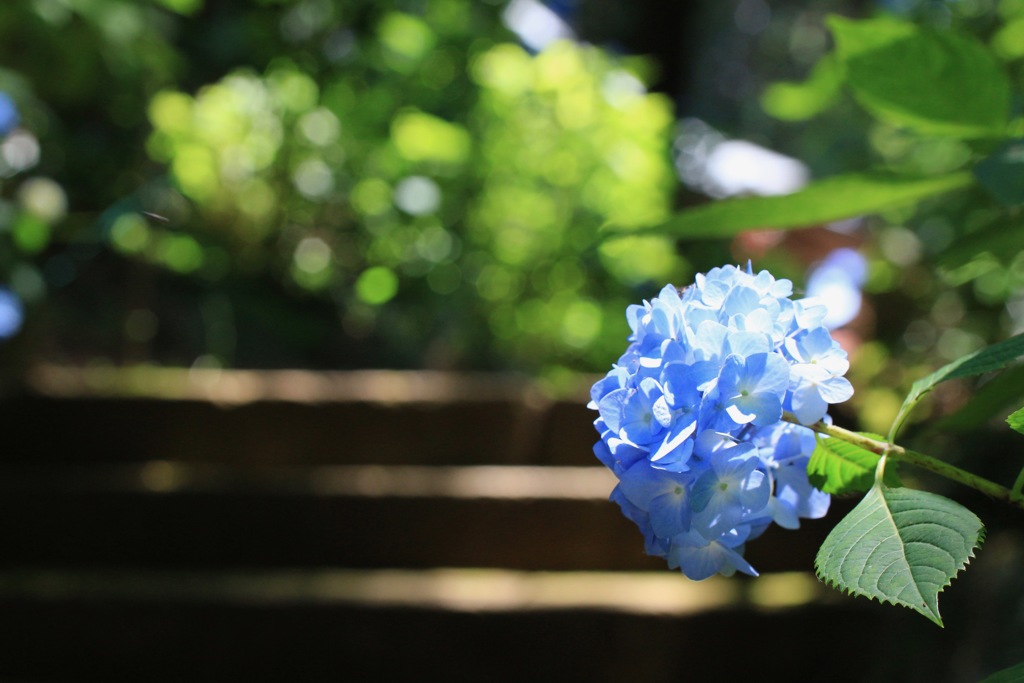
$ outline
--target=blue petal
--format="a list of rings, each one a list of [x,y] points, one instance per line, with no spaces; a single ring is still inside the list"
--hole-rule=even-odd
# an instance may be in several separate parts
[[[729,334],[727,340],[727,346],[729,353],[736,354],[742,357],[746,357],[758,353],[767,353],[771,350],[770,339],[764,334],[760,332],[737,331]]]
[[[642,509],[650,511],[651,503],[655,498],[667,494],[675,493],[677,488],[688,489],[693,478],[686,474],[671,472],[655,468],[645,459],[637,462],[624,472],[619,485],[623,493],[630,502]]]
[[[598,410],[608,429],[615,433],[619,432],[621,428],[621,420],[623,411],[623,407],[631,391],[624,389],[615,390],[610,392],[601,399],[598,404]]]
[[[691,437],[696,429],[696,421],[691,419],[687,421],[681,420],[674,425],[669,435],[663,442],[660,447],[651,454],[650,460],[659,467],[670,469],[674,471],[686,471],[690,468],[686,464],[693,450],[694,441]]]
[[[704,580],[718,573],[731,574],[738,570],[753,576],[758,575],[751,565],[737,552],[716,541],[708,541],[692,531],[673,537],[668,556],[670,567],[678,568],[689,578],[696,581]]]
[[[770,425],[778,422],[782,415],[782,402],[777,395],[766,393],[757,393],[736,400],[734,404],[745,414],[752,416],[743,423],[752,421],[755,425],[760,426]],[[730,416],[735,418],[730,410]]]
[[[656,535],[667,538],[690,530],[692,512],[689,504],[687,487],[680,486],[667,493],[657,497],[652,500],[649,513],[652,527]]]
[[[778,354],[773,353],[765,355],[759,381],[757,382],[756,391],[775,393],[781,398],[788,389],[790,381],[790,365]]]
[[[845,377],[832,377],[818,385],[819,392],[822,398],[828,403],[838,403],[843,402],[851,398],[854,392],[853,386]]]
[[[619,505],[624,516],[636,524],[645,538],[645,552],[650,555],[666,557],[668,549],[668,539],[657,537],[653,530],[648,513],[634,505],[624,496],[620,486],[616,486],[608,498]]]

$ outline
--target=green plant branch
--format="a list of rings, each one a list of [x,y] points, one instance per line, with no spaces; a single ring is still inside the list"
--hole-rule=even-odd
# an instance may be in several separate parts
[[[1024,471],[1017,479],[1012,490],[979,476],[926,454],[904,448],[886,441],[876,439],[839,427],[819,422],[808,427],[813,431],[843,440],[877,454],[927,470],[1024,510],[1024,495],[1020,492],[1024,485]],[[785,415],[783,419],[799,424],[793,416]]]
[[[1015,481],[1011,493],[1011,497],[1018,499],[1024,498],[1024,493],[1021,492],[1024,490],[1024,469],[1022,469]]]

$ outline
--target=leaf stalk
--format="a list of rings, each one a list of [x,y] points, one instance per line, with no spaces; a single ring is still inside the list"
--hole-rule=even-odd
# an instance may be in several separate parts
[[[982,477],[926,454],[911,450],[884,440],[880,440],[840,427],[819,422],[809,426],[815,432],[840,439],[882,456],[887,456],[896,461],[905,462],[974,489],[988,496],[1024,510],[1024,496],[1021,491],[1024,487],[1024,470],[1017,478],[1012,490]],[[785,415],[783,419],[799,424],[791,415]]]

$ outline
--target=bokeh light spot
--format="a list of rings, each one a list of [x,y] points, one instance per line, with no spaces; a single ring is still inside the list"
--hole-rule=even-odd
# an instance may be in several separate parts
[[[338,118],[328,109],[320,107],[303,115],[299,120],[298,127],[301,133],[313,144],[321,147],[329,145],[338,139],[341,127]]]
[[[291,67],[273,70],[268,76],[267,81],[276,102],[287,110],[297,113],[307,112],[316,106],[319,95],[319,89],[315,81],[307,75]]]
[[[56,182],[48,178],[38,177],[28,179],[19,187],[18,196],[21,204],[25,209],[45,222],[52,225],[60,221],[65,216],[67,209],[67,199],[63,188]]]
[[[196,201],[205,202],[214,195],[219,184],[219,175],[217,171],[217,165],[212,153],[207,147],[196,144],[188,144],[181,147],[171,163],[172,172],[183,193]]]
[[[424,229],[416,239],[415,248],[417,254],[425,260],[435,263],[442,261],[452,253],[454,245],[453,237],[445,228],[439,225],[432,225]]]
[[[435,43],[435,35],[428,25],[420,19],[414,16],[399,12],[389,12],[382,20],[379,27],[379,36],[382,43],[387,49],[399,56],[409,60],[418,60],[433,48]]]
[[[301,240],[296,247],[293,257],[295,267],[308,274],[317,274],[329,268],[331,263],[332,253],[330,248],[322,239],[315,237],[308,237]]]
[[[110,229],[110,238],[115,248],[123,253],[134,254],[142,252],[148,246],[150,235],[148,226],[143,217],[135,213],[127,213],[119,216],[115,219]]]
[[[334,188],[335,184],[332,172],[322,159],[316,158],[310,158],[299,163],[293,172],[292,179],[295,186],[302,195],[310,199],[319,200],[328,195]]]
[[[179,134],[187,131],[191,123],[193,100],[188,95],[178,92],[164,91],[156,94],[151,100],[148,110],[148,115],[151,121],[156,128],[171,134]]]
[[[0,157],[7,168],[8,175],[26,170],[36,165],[40,157],[40,148],[39,143],[35,136],[30,133],[19,129],[9,134],[0,146]]]
[[[521,48],[513,44],[501,44],[476,58],[471,67],[472,76],[481,85],[510,97],[514,97],[523,93],[532,85],[534,77],[533,63],[530,56]]]
[[[820,299],[828,307],[828,311],[821,324],[831,330],[841,327],[854,319],[860,310],[862,302],[861,288],[867,278],[867,263],[863,256],[853,249],[841,248],[833,251],[812,271],[807,281],[807,296]]]
[[[6,93],[0,92],[0,136],[7,134],[16,128],[20,121],[20,116],[14,102]]]
[[[601,309],[594,302],[587,300],[577,300],[570,304],[564,315],[562,327],[562,337],[566,344],[578,348],[585,348],[600,333],[602,314]]]
[[[394,191],[394,200],[396,205],[405,212],[412,215],[424,215],[433,213],[439,208],[441,199],[440,187],[431,179],[423,176],[411,176],[399,182]]]
[[[12,227],[12,237],[15,244],[22,252],[33,254],[40,252],[49,244],[51,233],[51,228],[44,220],[30,213],[22,213],[17,218]]]
[[[366,178],[355,185],[350,195],[350,200],[354,209],[363,215],[374,216],[383,214],[391,207],[392,197],[391,187],[383,180],[379,178]]]
[[[188,235],[169,233],[162,236],[158,250],[160,260],[171,270],[184,274],[190,273],[201,267],[203,263],[203,249],[195,239]]]
[[[398,279],[394,272],[388,268],[381,266],[376,266],[366,269],[358,278],[355,285],[356,293],[359,299],[368,305],[381,305],[392,299],[398,293]]]
[[[24,312],[22,303],[18,296],[9,289],[5,287],[0,287],[0,339],[8,339],[14,336],[21,329],[24,318]]]
[[[469,135],[463,127],[446,121],[435,116],[414,110],[409,110],[399,114],[393,121],[391,132],[393,142],[401,155],[411,161],[435,161],[459,165],[467,160],[470,151],[471,143]]]

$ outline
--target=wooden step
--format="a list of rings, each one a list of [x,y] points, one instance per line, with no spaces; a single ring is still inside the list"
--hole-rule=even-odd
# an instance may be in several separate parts
[[[801,575],[776,576],[772,590],[751,590],[761,582],[714,579],[698,584],[660,574],[550,574],[443,570],[431,572],[226,573],[117,572],[0,572],[0,678],[9,681],[392,681],[424,678],[451,681],[592,681],[596,682],[709,680],[886,681],[953,683],[978,680],[1001,664],[984,658],[1014,636],[1005,632],[1006,623],[985,622],[982,615],[950,609],[957,619],[944,631],[911,612],[822,592],[812,577]],[[776,597],[789,591],[801,597],[788,603]],[[640,593],[642,599],[611,598]]]
[[[10,563],[201,568],[210,566],[407,567],[458,566],[550,570],[628,570],[664,568],[664,561],[643,555],[641,534],[607,498],[615,479],[603,468],[347,466],[300,468],[201,467],[163,462],[140,465],[5,469],[0,474],[0,566]],[[765,571],[807,570],[826,529],[822,523],[808,523],[800,533],[770,530],[768,539],[750,544],[751,558]]]
[[[974,567],[942,596],[945,632],[911,612],[843,596],[824,588],[810,573],[818,545],[855,499],[835,499],[829,517],[790,532],[775,527],[747,547],[746,555],[763,576],[691,582],[643,553],[640,533],[607,498],[615,480],[592,456],[594,414],[585,408],[585,392],[571,398],[553,397],[521,378],[459,377],[426,373],[230,373],[73,371],[49,368],[0,402],[0,425],[6,437],[0,467],[0,681],[227,681],[334,680],[381,681],[428,677],[451,681],[659,681],[772,678],[839,681],[888,680],[952,683],[987,676],[1019,642],[1020,627],[1005,597],[1019,595],[1020,537],[1002,535],[986,510],[996,561]],[[860,654],[835,660],[836,648]]]
[[[519,377],[386,372],[317,373],[304,371],[224,372],[141,369],[129,371],[47,368],[32,374],[27,388],[0,401],[0,428],[6,436],[3,461],[98,462],[166,461],[259,464],[418,464],[441,465],[503,464],[593,465],[594,412],[585,408],[586,394],[580,391],[567,398],[551,398],[535,383]]]

